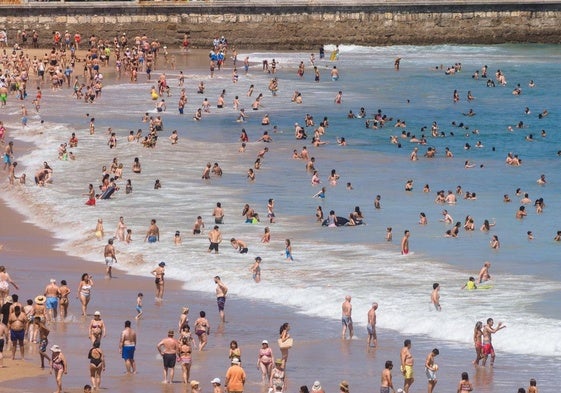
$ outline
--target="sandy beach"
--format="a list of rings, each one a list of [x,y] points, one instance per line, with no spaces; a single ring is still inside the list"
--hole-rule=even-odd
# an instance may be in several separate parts
[[[445,340],[436,341],[424,335],[402,335],[393,330],[378,329],[379,348],[367,349],[365,328],[357,327],[354,340],[341,340],[341,324],[338,307],[329,315],[310,317],[300,309],[265,301],[242,299],[231,294],[226,305],[226,323],[220,325],[214,291],[191,291],[171,274],[166,275],[166,290],[163,303],[154,302],[154,279],[129,267],[128,274],[114,266],[114,279],[104,279],[103,248],[113,229],[113,223],[107,222],[105,239],[94,246],[97,257],[95,263],[57,251],[57,234],[48,232],[33,225],[6,204],[11,188],[3,187],[4,198],[0,202],[0,262],[20,287],[17,292],[22,303],[42,293],[50,278],[67,281],[71,290],[69,316],[66,320],[50,324],[49,345],[58,344],[69,361],[69,372],[63,381],[64,392],[81,392],[84,385],[90,383],[87,354],[91,346],[86,331],[95,310],[99,310],[107,327],[107,336],[102,341],[101,348],[106,355],[107,368],[102,377],[102,390],[125,392],[178,392],[191,390],[180,382],[181,373],[178,365],[175,370],[175,384],[162,385],[162,361],[156,350],[156,343],[166,336],[168,329],[176,329],[182,306],[190,307],[189,319],[193,324],[200,310],[206,311],[212,329],[207,350],[193,355],[191,378],[201,381],[204,393],[211,391],[210,380],[216,377],[223,379],[228,367],[228,347],[231,340],[237,340],[242,350],[242,364],[248,375],[245,391],[249,393],[265,393],[269,387],[260,383],[261,377],[256,367],[257,353],[263,339],[270,341],[276,358],[281,354],[276,343],[281,323],[290,322],[295,345],[290,352],[287,371],[288,388],[285,393],[296,393],[301,385],[311,386],[315,380],[320,380],[327,393],[337,391],[340,381],[347,380],[353,392],[377,391],[385,360],[392,360],[395,366],[393,373],[396,388],[402,386],[403,379],[399,371],[399,352],[406,338],[412,339],[416,378],[410,393],[425,392],[427,385],[423,370],[425,356],[438,344],[441,354],[437,360],[441,368],[436,392],[454,391],[462,371],[468,371],[479,392],[501,392],[512,387],[512,375],[517,375],[525,383],[535,374],[528,366],[521,371],[520,364],[532,364],[532,356],[499,354],[498,368],[475,368],[470,364],[474,354],[471,345],[462,346]],[[55,389],[54,377],[39,368],[38,344],[27,344],[25,361],[6,359],[9,352],[4,351],[6,368],[0,369],[3,392],[34,392]],[[136,358],[138,375],[125,375],[124,364],[118,352],[119,336],[127,319],[132,321],[138,336]],[[172,261],[188,272],[199,259],[207,262],[202,269],[211,287],[217,261],[208,255],[196,239],[185,252],[198,251]],[[85,271],[93,276],[94,284],[87,317],[81,317],[79,303],[75,296],[80,277]],[[206,71],[208,59],[206,50],[192,52],[184,58],[186,68]],[[138,292],[144,293],[144,318],[134,322],[136,296]],[[17,143],[16,159],[34,147],[22,143],[15,132],[10,135]],[[329,275],[318,287],[318,294],[326,288],[339,286],[338,277]],[[401,309],[392,314],[381,307],[378,314],[379,320],[401,316]],[[256,290],[248,272],[246,282],[237,290]],[[357,323],[364,324],[367,315],[358,312],[352,315]],[[112,67],[103,70],[108,80],[112,79],[114,71]],[[274,274],[295,274],[281,268],[274,269]],[[117,245],[117,257],[127,252],[127,248]],[[161,259],[154,257],[147,262],[155,268]],[[142,244],[142,234],[136,231],[135,244]],[[220,78],[230,83],[229,69]],[[552,375],[556,370],[548,371],[549,358],[543,375]],[[321,277],[330,273],[319,269],[314,273]],[[19,119],[13,111],[9,120],[16,123]],[[265,280],[274,280],[271,267]],[[376,299],[389,305],[395,299]],[[17,102],[10,102],[10,109],[17,111]],[[350,285],[339,291],[353,290]],[[30,53],[41,55],[44,49]],[[269,252],[279,258],[277,250]],[[371,282],[373,293],[377,282]],[[232,264],[241,261],[232,257]],[[297,262],[307,262],[304,256]],[[103,214],[102,207],[96,213]]]

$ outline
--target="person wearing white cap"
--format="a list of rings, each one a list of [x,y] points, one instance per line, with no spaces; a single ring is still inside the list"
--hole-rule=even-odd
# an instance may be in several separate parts
[[[213,393],[222,393],[221,382],[222,381],[218,378],[213,378],[215,379],[211,380],[211,383],[213,387]]]
[[[46,303],[47,315],[47,322],[55,321],[57,317],[58,304],[58,300],[60,296],[60,291],[55,279],[51,277],[50,282],[46,287],[45,290]]]
[[[67,362],[64,356],[61,351],[61,348],[57,345],[53,345],[50,349],[52,353],[51,364],[51,374],[54,374],[56,380],[57,386],[57,391],[54,393],[62,393],[62,378],[63,374],[68,374],[68,367]]]
[[[101,338],[106,336],[106,329],[103,320],[101,319],[101,315],[100,311],[95,311],[94,316],[90,323],[89,330],[89,337],[92,343],[96,341],[101,341]]]
[[[312,392],[317,393],[324,393],[324,391],[319,381],[315,381],[312,387]]]
[[[273,366],[273,360],[274,356],[267,340],[262,340],[262,347],[259,349],[257,367],[261,370],[262,376],[262,382],[265,383],[270,380]]]
[[[231,365],[227,371],[225,381],[225,386],[228,393],[241,393],[243,392],[246,379],[246,374],[240,364],[240,360],[237,358],[233,358],[231,361]]]

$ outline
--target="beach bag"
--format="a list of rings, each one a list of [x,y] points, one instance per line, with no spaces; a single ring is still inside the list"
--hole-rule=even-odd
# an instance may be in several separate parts
[[[278,342],[278,344],[281,349],[288,349],[292,347],[293,345],[293,340],[291,337],[289,338],[283,342],[279,337]]]

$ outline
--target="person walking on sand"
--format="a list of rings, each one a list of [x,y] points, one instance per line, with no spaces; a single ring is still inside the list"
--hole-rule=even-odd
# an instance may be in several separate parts
[[[19,288],[15,282],[11,279],[10,275],[6,272],[6,269],[4,265],[0,266],[0,306],[4,304],[4,300],[9,294],[9,287],[10,283],[16,290],[19,290]]]
[[[368,339],[367,343],[368,347],[377,347],[376,321],[376,311],[378,308],[378,304],[374,301],[371,308],[368,312],[367,317],[368,322],[367,325]]]
[[[199,351],[202,351],[208,342],[208,335],[210,332],[210,324],[206,318],[206,314],[204,311],[200,311],[200,316],[195,322],[195,333],[199,339]]]
[[[432,393],[437,383],[437,378],[436,373],[439,367],[434,363],[435,357],[439,355],[439,350],[435,347],[427,356],[425,363],[425,372],[428,379],[428,393]]]
[[[164,281],[165,269],[166,263],[162,261],[158,265],[151,273],[155,278],[156,293],[155,300],[159,302],[163,300],[164,290]]]
[[[117,263],[117,261],[115,253],[115,248],[113,244],[114,240],[110,238],[107,245],[105,246],[104,251],[104,255],[106,266],[106,277],[111,278],[112,278],[112,267],[114,263]]]
[[[136,333],[131,327],[131,321],[127,320],[124,325],[125,329],[122,331],[119,343],[119,352],[124,360],[127,374],[136,374],[136,364],[134,359],[134,355],[136,347]]]
[[[240,359],[234,357],[231,361],[231,365],[228,369],[226,373],[225,380],[225,391],[229,393],[243,393],[246,380],[246,374],[241,365]]]
[[[101,314],[99,310],[94,312],[94,317],[91,321],[89,327],[89,337],[92,343],[96,341],[101,342],[101,339],[106,336],[106,328],[104,322],[101,318]]]
[[[279,332],[279,338],[278,342],[280,349],[281,353],[281,357],[283,361],[283,368],[286,369],[286,365],[288,357],[288,351],[292,346],[292,339],[289,333],[290,327],[289,323],[287,321],[281,325]]]
[[[385,362],[385,368],[382,373],[381,378],[381,384],[380,393],[390,393],[390,388],[393,393],[395,393],[395,389],[393,385],[392,374],[391,372],[393,368],[393,361],[389,360]]]
[[[414,383],[414,372],[413,368],[414,364],[414,360],[412,355],[410,351],[411,347],[411,340],[407,338],[404,342],[404,346],[401,350],[400,357],[401,365],[400,369],[404,377],[404,385],[403,389],[404,393],[409,393],[410,386]]]
[[[407,255],[409,252],[409,240],[410,232],[409,230],[405,230],[404,233],[404,235],[401,242],[401,254],[403,255]]]
[[[63,374],[68,374],[68,365],[65,357],[62,353],[61,348],[57,345],[53,345],[50,349],[52,353],[51,362],[51,369],[50,373],[54,375],[56,380],[57,386],[57,391],[53,393],[62,393],[62,380]]]
[[[349,339],[353,339],[353,330],[352,313],[351,296],[347,295],[344,302],[342,304],[342,338],[345,339],[347,330],[349,331]]]
[[[100,341],[95,341],[92,346],[88,354],[88,358],[90,361],[90,376],[93,389],[96,390],[100,389],[101,381],[101,374],[105,369],[105,360],[104,355],[100,347]]]
[[[161,340],[156,346],[158,351],[163,359],[163,373],[164,379],[161,383],[168,384],[173,383],[174,373],[174,368],[176,364],[176,360],[179,353],[180,346],[178,341],[174,337],[174,330],[169,330],[167,337]]]
[[[46,286],[44,294],[46,298],[47,320],[49,322],[56,321],[57,317],[58,309],[58,304],[60,296],[60,290],[54,278],[50,279],[50,283]]]
[[[87,307],[89,302],[91,298],[91,290],[93,285],[93,281],[92,276],[87,273],[83,273],[81,277],[81,281],[79,285],[76,297],[80,299],[82,311],[82,316],[87,316]]]
[[[495,352],[492,343],[492,335],[502,329],[507,327],[500,321],[496,328],[493,327],[494,322],[492,318],[487,318],[487,325],[483,329],[482,346],[483,344],[482,352],[484,357],[483,358],[482,365],[485,367],[488,356],[491,355],[491,359],[490,366],[493,367],[495,359]]]
[[[65,320],[68,315],[69,297],[71,291],[67,285],[67,284],[66,280],[61,280],[61,286],[59,287],[60,303],[59,307],[60,309],[60,315],[62,320]]]
[[[8,321],[8,327],[10,331],[10,338],[12,343],[11,347],[12,351],[12,360],[15,360],[15,354],[19,343],[21,359],[24,360],[24,341],[25,333],[27,329],[28,320],[26,314],[24,313],[19,305],[15,305],[12,312],[10,314]]]
[[[215,292],[216,290],[216,297],[219,314],[221,322],[224,323],[225,321],[225,313],[224,311],[226,299],[226,295],[228,291],[227,287],[221,280],[219,276],[215,276],[214,281],[216,285]]]

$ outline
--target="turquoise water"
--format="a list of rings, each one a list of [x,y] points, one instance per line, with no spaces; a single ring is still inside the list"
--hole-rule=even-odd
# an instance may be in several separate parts
[[[557,45],[504,46],[387,47],[383,48],[342,47],[338,62],[318,61],[321,83],[314,83],[308,53],[276,53],[280,89],[274,98],[266,88],[271,76],[261,71],[261,59],[274,57],[269,53],[245,53],[255,62],[247,76],[241,70],[238,84],[232,84],[230,67],[211,80],[204,70],[185,69],[188,101],[183,117],[176,112],[178,70],[165,70],[172,89],[157,149],[147,149],[125,140],[129,130],[148,129],[140,120],[145,111],[157,116],[149,94],[151,85],[142,74],[137,85],[107,83],[101,100],[92,105],[72,100],[67,92],[47,92],[41,115],[32,115],[28,129],[17,132],[17,138],[37,142],[41,147],[21,159],[29,176],[46,160],[54,167],[54,184],[44,189],[31,186],[17,192],[18,199],[7,201],[43,227],[57,229],[63,251],[101,262],[102,244],[92,237],[97,218],[103,218],[107,235],[112,235],[121,214],[133,232],[133,244],[117,244],[120,262],[136,274],[148,274],[155,261],[166,260],[169,274],[183,281],[190,290],[213,291],[208,275],[220,274],[230,285],[231,294],[293,306],[306,315],[339,318],[340,299],[351,293],[356,315],[365,315],[372,301],[377,301],[387,318],[380,318],[379,325],[404,335],[414,334],[469,350],[474,322],[492,317],[509,325],[494,340],[501,353],[558,358],[561,338],[559,243],[553,241],[559,222],[561,177],[557,152],[561,147],[557,107],[561,88],[558,75],[561,53]],[[100,184],[102,164],[109,166],[115,156],[125,165],[124,179],[132,179],[134,192],[127,196],[120,190],[111,201],[99,201],[95,209],[84,206],[87,184]],[[196,215],[202,215],[208,229],[214,223],[210,213],[218,200],[226,210],[221,254],[208,256],[206,236],[189,235]],[[326,115],[330,123],[322,140],[330,143],[316,148],[294,138],[293,123],[303,124],[306,112],[314,116],[316,124]],[[314,217],[317,205],[344,218],[359,205],[368,225],[333,229],[319,226]],[[327,190],[326,199],[311,198],[320,189],[313,187],[303,161],[291,159],[292,150],[307,146]],[[476,276],[484,261],[492,261],[493,289],[468,293],[459,289],[470,275]],[[466,215],[474,217],[476,230],[449,239],[443,235],[452,226],[439,222],[443,208],[463,224]],[[377,130],[364,128],[364,119],[347,119],[348,110],[358,113],[363,106],[369,116],[379,109],[392,120]],[[459,199],[456,205],[434,204],[436,190],[455,190],[457,186],[477,194],[477,200]],[[515,220],[521,196],[514,195],[517,188],[545,201],[544,213],[536,214],[533,205],[527,205],[528,217]],[[76,162],[57,161],[56,149],[74,130],[79,136]],[[486,79],[473,80],[472,73],[487,64],[491,79],[498,68],[506,74],[507,86],[486,87]],[[275,198],[276,223],[271,225],[272,243],[261,244],[268,198]],[[278,127],[271,144],[255,142],[266,128],[259,125],[265,112]],[[142,241],[151,217],[159,220],[162,242],[153,246]],[[433,281],[442,286],[442,313],[429,312],[428,300]],[[248,268],[256,255],[263,257],[263,283],[253,286]],[[219,162],[225,175],[206,182],[200,179],[205,162]],[[240,212],[247,202],[263,217],[259,225],[245,225]],[[262,147],[270,147],[252,184],[245,176]],[[231,100],[237,94],[250,117],[247,123],[237,123]],[[247,256],[236,254],[227,242],[231,236],[247,241],[250,251]],[[206,95],[213,106],[200,123],[190,119]],[[410,255],[401,257],[398,244],[405,229],[411,230]],[[281,255],[286,237],[292,240],[295,262],[288,264]],[[425,126],[426,145],[415,144],[399,136],[404,130],[421,138]],[[105,130],[111,126],[120,139],[116,149],[109,150]],[[241,127],[247,130],[250,140],[245,153],[238,152]],[[523,164],[518,167],[504,165],[508,152],[520,155]],[[447,76],[439,69],[461,61],[463,71]],[[130,172],[133,157],[139,157],[144,169],[140,176]],[[222,89],[226,89],[226,108],[219,110],[214,105]],[[446,137],[430,137],[430,127],[435,120]],[[261,110],[251,111],[251,104],[258,93],[264,94]],[[330,186],[327,177],[333,168],[341,176],[336,186]],[[173,246],[173,235],[179,229],[185,238],[182,247]],[[478,229],[485,219],[497,223],[488,234]],[[502,248],[493,251],[488,244],[492,234],[499,237]],[[303,93],[303,105],[290,102],[294,89]],[[172,147],[167,138],[177,128],[181,141]],[[295,75],[299,61],[307,63],[303,80]],[[335,64],[342,78],[331,82],[328,73]],[[204,96],[194,93],[200,79],[208,85]],[[96,136],[87,135],[91,116],[96,117]],[[429,145],[438,151],[435,159],[422,157]],[[408,156],[416,145],[421,159],[413,163]],[[426,212],[428,226],[418,225],[419,212]],[[414,179],[413,193],[403,191],[406,180]],[[393,243],[385,241],[386,227],[393,227]],[[372,200],[380,194],[382,208],[375,211]],[[406,120],[407,128],[394,128],[396,119]],[[400,71],[394,71],[393,60],[402,56]],[[333,100],[341,89],[344,103],[336,105]],[[338,146],[336,137],[345,137],[349,146]],[[535,183],[542,173],[546,175],[546,186]],[[514,97],[512,90],[520,82],[522,94]],[[245,96],[250,83],[255,85],[254,96]],[[160,191],[152,189],[156,178],[164,185]],[[461,95],[458,104],[451,99],[454,89]],[[454,158],[443,157],[446,146],[453,152]],[[476,98],[470,103],[465,98],[469,89]],[[471,108],[477,113],[472,118],[462,115]],[[389,142],[392,135],[397,136],[401,147]],[[538,114],[547,108],[549,115],[539,120]],[[503,203],[503,194],[509,194],[513,202]],[[421,192],[424,184],[430,184],[430,193]],[[465,170],[466,159],[477,165]],[[351,182],[354,190],[346,190],[345,183]],[[536,239],[526,240],[530,229]],[[535,142],[524,140],[532,132]],[[356,323],[364,327],[366,321],[357,318]],[[462,121],[467,128],[453,127]],[[515,128],[523,120],[525,128]],[[474,147],[479,140],[485,147]]]

